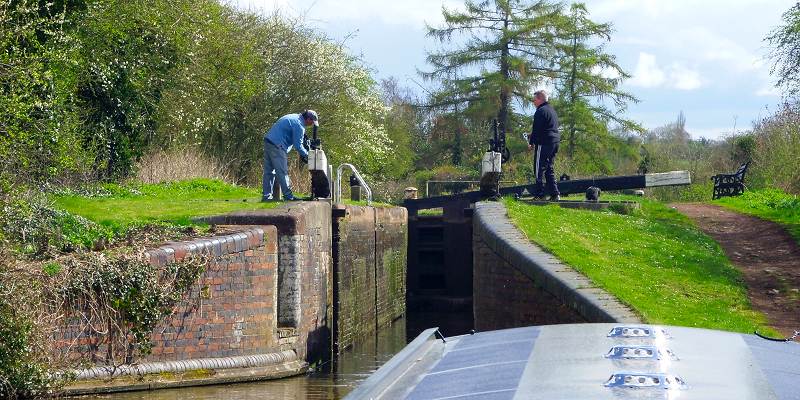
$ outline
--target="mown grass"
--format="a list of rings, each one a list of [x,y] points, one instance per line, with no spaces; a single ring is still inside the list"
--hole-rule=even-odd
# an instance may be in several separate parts
[[[686,217],[658,202],[632,197],[613,196],[613,198],[640,201],[642,208],[631,215],[621,215],[616,213],[565,209],[557,206],[534,206],[510,199],[504,199],[510,218],[531,240],[587,276],[597,285],[605,289],[633,308],[649,323],[708,328],[749,333],[756,329],[768,331],[765,316],[751,309],[740,273],[732,266],[716,243],[693,226]]]
[[[240,210],[267,209],[277,207],[281,202],[260,202],[261,194],[260,189],[235,186],[216,180],[196,179],[187,181],[159,184],[142,184],[125,186],[115,185],[107,185],[82,193],[67,192],[54,196],[54,202],[60,208],[115,230],[124,230],[127,226],[155,223],[165,223],[182,226],[192,225],[192,218],[225,213]]]
[[[717,204],[736,211],[747,214],[778,223],[785,226],[792,236],[800,243],[800,198],[796,195],[791,195],[777,189],[767,189],[755,191],[747,191],[740,196],[734,197],[726,197],[714,201],[713,204]]]

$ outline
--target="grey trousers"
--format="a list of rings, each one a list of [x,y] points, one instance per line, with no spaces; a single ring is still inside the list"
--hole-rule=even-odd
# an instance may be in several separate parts
[[[288,174],[288,159],[286,151],[269,142],[264,139],[264,170],[262,178],[262,200],[269,200],[273,199],[272,190],[276,178],[277,178],[283,194],[284,199],[292,199],[293,195],[291,189],[291,183]]]

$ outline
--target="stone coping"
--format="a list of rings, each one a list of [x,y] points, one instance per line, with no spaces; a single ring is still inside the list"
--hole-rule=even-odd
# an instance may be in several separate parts
[[[179,242],[169,242],[155,249],[149,250],[145,253],[151,264],[161,266],[174,262],[180,262],[189,254],[205,254],[218,257],[257,248],[263,245],[265,237],[276,236],[275,228],[265,226],[263,227],[252,227],[244,228],[240,231],[206,238],[200,238]]]
[[[492,250],[507,262],[529,277],[540,287],[557,298],[591,322],[642,323],[641,318],[627,306],[603,289],[599,288],[589,279],[531,242],[511,221],[503,204],[498,202],[478,202],[475,206],[473,230],[475,234],[479,235]]]

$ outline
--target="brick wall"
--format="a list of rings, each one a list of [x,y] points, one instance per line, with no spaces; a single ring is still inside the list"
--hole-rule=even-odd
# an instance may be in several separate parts
[[[376,208],[377,215],[376,244],[375,252],[377,256],[376,280],[377,286],[377,302],[376,306],[377,320],[379,329],[392,323],[391,322],[404,315],[406,311],[406,276],[408,241],[408,214],[405,208],[393,207],[395,208]]]
[[[180,260],[188,253],[203,253],[211,256],[210,265],[192,289],[186,301],[178,306],[175,315],[154,329],[152,354],[142,361],[170,361],[250,355],[293,350],[298,358],[311,363],[326,358],[332,349],[333,299],[332,215],[330,205],[322,202],[290,203],[276,209],[232,213],[203,219],[208,223],[224,227],[229,231],[242,230],[240,233],[182,243],[172,243],[147,252],[153,265],[162,266],[173,260]],[[405,273],[407,238],[407,214],[404,208],[376,209],[365,207],[350,207],[351,214],[339,226],[342,272],[348,277],[336,276],[345,302],[338,305],[345,317],[345,338],[349,344],[375,331],[376,326],[388,324],[405,313]],[[62,333],[65,345],[74,338],[82,340],[82,360],[92,360],[85,351],[93,351],[101,359],[104,349],[91,348],[88,338],[80,338],[80,334],[67,331]]]
[[[407,211],[403,208],[377,208],[357,206],[347,206],[342,209],[336,209],[333,228],[335,269],[334,273],[335,297],[335,332],[336,348],[340,351],[365,338],[405,314],[405,276],[407,245]]]
[[[271,210],[242,211],[219,216],[204,218],[203,221],[210,224],[247,226],[274,225],[277,229],[279,250],[278,259],[278,275],[277,318],[279,339],[285,343],[292,343],[297,349],[299,358],[312,362],[325,358],[330,352],[332,343],[330,326],[333,316],[333,302],[331,240],[331,205],[324,202],[300,202],[287,204]]]
[[[188,254],[207,254],[210,259],[209,265],[185,298],[176,308],[175,313],[156,327],[151,337],[153,346],[151,354],[141,361],[174,361],[190,359],[262,354],[277,350],[276,334],[277,330],[275,307],[277,296],[277,232],[275,227],[265,226],[246,229],[239,233],[188,242],[172,243],[147,252],[150,262],[156,266],[163,266],[172,261],[181,260]],[[56,336],[61,342],[63,351],[70,352],[73,357],[102,363],[105,357],[105,348],[92,345],[98,338],[88,330],[78,331],[75,324],[62,329]]]
[[[544,251],[533,243],[508,219],[505,207],[497,202],[475,203],[475,211],[473,215],[473,304],[475,329],[481,331],[533,325],[585,322],[641,322],[640,318],[629,308],[621,303],[613,296],[594,285],[592,281]]]
[[[537,287],[535,282],[501,257],[487,245],[480,235],[473,235],[473,277],[474,281],[473,294],[473,306],[475,329],[479,331],[502,329],[533,325],[543,325],[565,323],[579,323],[587,321],[550,294]]]

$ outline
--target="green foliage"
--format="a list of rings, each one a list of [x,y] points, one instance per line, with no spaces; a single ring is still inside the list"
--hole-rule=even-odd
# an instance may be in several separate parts
[[[609,133],[608,124],[612,122],[620,126],[622,130],[641,133],[645,130],[636,123],[623,117],[628,102],[639,102],[633,95],[619,89],[619,85],[630,76],[618,65],[614,56],[604,52],[604,45],[592,45],[597,40],[610,41],[612,29],[610,24],[599,24],[590,20],[585,5],[578,3],[571,5],[568,17],[569,23],[562,26],[564,31],[558,45],[562,55],[559,59],[561,76],[557,82],[557,95],[553,104],[559,114],[562,130],[563,152],[567,158],[576,160],[579,165],[588,167],[586,172],[610,173],[611,167],[606,156],[606,146],[613,145],[615,138]],[[614,109],[609,108],[605,103],[613,103]]]
[[[427,181],[437,180],[438,181],[476,180],[477,176],[475,171],[469,168],[450,165],[443,165],[427,170],[423,170],[415,172],[415,179],[419,188],[423,191]]]
[[[751,310],[744,284],[738,271],[732,266],[716,243],[697,229],[675,211],[659,203],[642,200],[642,212],[631,215],[621,215],[617,213],[563,209],[557,206],[534,206],[508,199],[504,199],[510,217],[530,239],[590,278],[594,283],[610,292],[641,314],[648,323],[665,324],[746,332],[764,328],[766,317]]]
[[[196,146],[228,168],[237,181],[259,183],[264,131],[280,116],[312,107],[322,115],[321,135],[331,163],[351,162],[373,180],[406,175],[409,163],[401,150],[407,148],[410,140],[395,130],[390,138],[385,129],[387,112],[369,72],[345,48],[299,22],[278,15],[264,16],[238,10],[214,0],[94,1],[73,0],[52,2],[3,0],[0,4],[0,159],[0,178],[15,183],[35,182],[43,186],[55,180],[70,183],[88,180],[118,181],[130,176],[141,155],[184,145]]]
[[[755,123],[751,134],[755,143],[751,150],[753,162],[745,182],[751,188],[778,188],[791,193],[800,193],[800,103],[790,103],[785,105],[774,114]]]
[[[205,270],[208,261],[203,257],[188,256],[180,262],[169,263],[162,267],[156,267],[140,256],[122,254],[110,257],[97,253],[90,253],[83,257],[68,259],[66,267],[68,275],[54,291],[54,295],[61,300],[63,309],[73,313],[85,313],[79,321],[88,321],[95,326],[109,327],[107,332],[92,334],[99,336],[97,344],[105,344],[112,350],[108,352],[106,362],[111,365],[134,362],[139,356],[148,355],[152,347],[150,337],[156,325],[172,313],[174,305],[183,298]]]
[[[110,240],[113,236],[113,232],[84,218],[54,207],[46,199],[39,195],[26,195],[19,192],[15,198],[3,202],[0,211],[0,230],[7,239],[15,244],[20,252],[42,256],[50,250],[65,252],[73,251],[79,248],[92,248],[97,242]]]
[[[389,108],[383,121],[387,136],[391,141],[392,148],[389,155],[384,176],[395,178],[404,178],[410,173],[418,156],[414,151],[414,136],[417,125],[417,111],[408,102],[408,98],[399,92],[397,82],[393,79],[381,81],[381,86],[384,102]]]
[[[43,182],[70,171],[81,170],[85,155],[84,148],[74,145],[77,141],[77,120],[69,110],[69,93],[62,90],[63,67],[71,61],[68,55],[62,51],[71,41],[63,33],[64,26],[68,26],[69,8],[59,7],[54,3],[29,0],[1,0],[0,5],[0,180],[11,182]]]
[[[713,141],[702,138],[693,140],[686,128],[686,119],[681,111],[675,122],[654,129],[646,133],[642,139],[641,148],[643,154],[638,173],[648,173],[684,170],[690,173],[693,184],[687,187],[671,187],[657,188],[651,191],[657,198],[663,201],[706,201],[710,199],[712,191],[711,176],[721,173],[733,173],[739,166],[741,162],[736,159],[737,137],[732,137],[719,141]]]
[[[568,8],[562,2],[540,1],[527,3],[517,0],[487,1],[467,1],[465,11],[443,10],[445,26],[428,29],[428,35],[454,47],[427,56],[433,70],[422,74],[427,78],[441,83],[440,88],[430,98],[428,106],[442,113],[434,118],[427,140],[431,145],[427,150],[434,160],[421,159],[424,167],[449,163],[477,168],[491,133],[489,121],[497,117],[500,133],[506,137],[506,145],[514,156],[503,168],[505,179],[521,182],[531,180],[534,176],[526,144],[519,135],[506,135],[510,132],[530,132],[531,119],[521,113],[531,105],[533,88],[553,83],[557,93],[550,98],[562,122],[562,147],[558,162],[559,171],[576,177],[615,174],[622,163],[626,166],[638,162],[638,154],[627,140],[610,131],[609,124],[614,123],[624,132],[641,133],[641,126],[622,116],[628,102],[636,102],[635,98],[618,87],[629,75],[619,67],[614,56],[606,53],[602,42],[610,40],[611,25],[591,22],[584,4],[573,4]]]
[[[75,34],[78,41],[79,62],[75,65],[77,106],[84,122],[82,143],[93,151],[95,157],[92,167],[98,177],[105,180],[124,178],[130,174],[134,163],[141,155],[149,138],[154,135],[157,121],[154,117],[162,92],[170,82],[175,63],[183,58],[177,51],[176,37],[170,35],[167,28],[181,17],[173,11],[174,2],[157,0],[109,0],[91,3]]]
[[[351,162],[370,177],[393,176],[391,153],[393,145],[384,128],[383,121],[387,110],[380,98],[376,85],[365,68],[340,45],[332,43],[320,34],[304,26],[303,22],[288,20],[278,15],[262,16],[221,6],[207,5],[204,12],[209,18],[198,18],[188,35],[185,52],[191,67],[177,70],[174,86],[164,92],[158,117],[160,123],[156,139],[163,147],[178,144],[198,145],[210,155],[229,163],[232,174],[240,181],[260,183],[260,163],[263,153],[263,135],[280,116],[312,108],[319,112],[321,121],[320,136],[331,163]]]
[[[422,75],[429,79],[442,79],[442,89],[434,95],[431,101],[435,106],[464,105],[468,107],[490,109],[498,120],[500,133],[506,134],[511,113],[512,99],[518,99],[525,104],[531,104],[532,87],[547,78],[556,78],[558,69],[550,61],[556,57],[556,40],[566,19],[563,13],[563,4],[543,1],[527,4],[519,0],[492,0],[478,2],[466,0],[464,11],[443,10],[444,24],[442,28],[428,27],[428,35],[444,43],[460,42],[463,37],[469,38],[454,49],[428,55],[427,59],[433,70]]]
[[[62,270],[62,266],[57,262],[49,262],[44,265],[43,270],[44,273],[51,277],[57,275]]]
[[[794,96],[800,93],[800,3],[793,6],[783,14],[783,24],[774,29],[765,39],[772,48],[770,55],[774,62],[771,72],[778,77],[777,86],[785,89],[790,96]]]
[[[1,280],[0,287],[5,296],[0,296],[0,398],[9,399],[39,397],[45,395],[50,391],[51,381],[49,376],[47,365],[41,362],[34,353],[32,340],[33,323],[25,316],[20,314],[7,300],[12,293],[7,293]]]
[[[796,195],[792,195],[778,189],[763,189],[765,190],[747,191],[742,195],[735,197],[725,197],[714,202],[716,203],[743,213],[752,215],[784,225],[787,229],[797,240],[800,244],[800,198]]]
[[[694,183],[684,186],[654,188],[650,190],[650,196],[661,201],[676,202],[706,202],[711,200],[713,192],[713,183],[709,180],[703,180],[699,181],[693,178]]]

